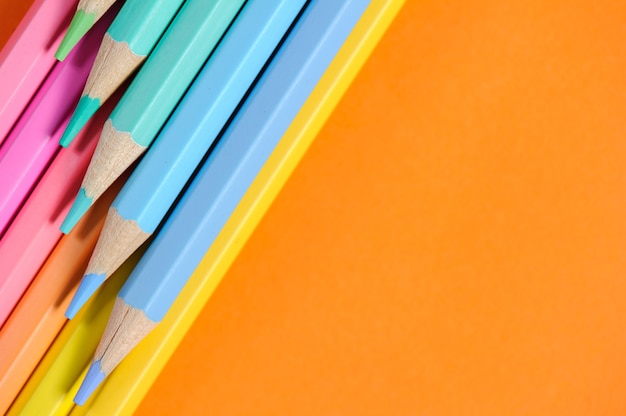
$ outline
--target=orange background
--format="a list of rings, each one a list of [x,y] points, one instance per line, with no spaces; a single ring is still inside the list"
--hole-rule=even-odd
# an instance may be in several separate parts
[[[138,414],[300,415],[626,415],[626,180],[626,4],[609,0],[498,1],[409,0],[140,407]],[[0,16],[24,14],[26,3],[0,0]],[[14,26],[5,18],[0,35],[4,41]]]

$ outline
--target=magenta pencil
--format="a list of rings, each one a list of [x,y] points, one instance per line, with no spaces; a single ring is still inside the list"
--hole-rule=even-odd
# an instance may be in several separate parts
[[[96,55],[98,47],[113,14],[107,14],[81,42],[64,62],[56,64],[0,149],[0,223],[0,238],[24,201],[53,158],[60,149],[58,142],[69,120],[70,115],[79,98]]]
[[[57,154],[44,176],[39,182],[0,242],[0,306],[0,327],[2,327],[37,273],[62,236],[59,228],[71,205],[72,198],[79,188],[94,150],[104,122],[122,94],[118,93],[112,97],[81,132],[74,145]]]
[[[76,1],[66,0],[36,0],[33,4],[13,34],[0,53],[0,120],[0,144],[5,140],[11,128],[16,122],[28,103],[56,62],[54,54],[63,36],[63,30],[68,24],[69,20],[76,7]]]

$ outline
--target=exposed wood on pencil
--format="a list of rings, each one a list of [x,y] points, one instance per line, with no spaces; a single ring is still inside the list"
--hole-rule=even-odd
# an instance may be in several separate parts
[[[147,57],[134,54],[126,42],[117,42],[107,33],[104,37],[82,94],[94,98],[98,98],[102,102],[109,98],[115,91],[139,66]]]
[[[93,361],[100,361],[100,366],[103,373],[107,375],[111,373],[124,357],[130,353],[134,347],[154,329],[157,324],[149,319],[142,310],[136,309],[127,304],[123,299],[118,297],[115,301],[114,307],[100,343],[97,348]]]
[[[148,239],[150,235],[142,230],[139,226],[136,221],[126,220],[120,216],[116,208],[111,207],[108,212],[105,224],[86,270],[85,274],[104,274],[106,279]]]
[[[82,187],[85,191],[86,195],[94,200],[100,197],[106,189],[147,149],[134,141],[130,133],[118,131],[112,124],[110,118],[104,125],[99,141],[82,184]]]
[[[81,10],[87,14],[94,14],[94,20],[98,20],[115,2],[115,0],[80,0],[77,7],[77,10]]]

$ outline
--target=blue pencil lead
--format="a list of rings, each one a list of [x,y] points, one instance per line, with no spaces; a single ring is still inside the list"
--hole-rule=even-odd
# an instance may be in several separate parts
[[[76,314],[95,292],[103,283],[105,279],[105,274],[95,274],[91,273],[84,276],[72,300],[65,313],[65,316],[69,319],[73,319]]]
[[[75,397],[74,398],[74,402],[79,405],[83,405],[89,398],[100,384],[101,384],[105,377],[100,365],[100,360],[99,360],[92,363]]]

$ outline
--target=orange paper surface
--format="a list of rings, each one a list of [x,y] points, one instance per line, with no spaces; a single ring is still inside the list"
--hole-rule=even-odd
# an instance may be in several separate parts
[[[458,415],[618,415],[626,413],[626,278],[626,5],[610,1],[458,1],[409,0],[145,399],[137,414]],[[11,2],[0,0],[0,11]]]
[[[2,16],[2,23],[0,26],[0,44],[4,45],[11,35],[19,23],[22,18],[26,13],[33,2],[33,0],[16,1],[4,0],[0,0],[0,16]]]

